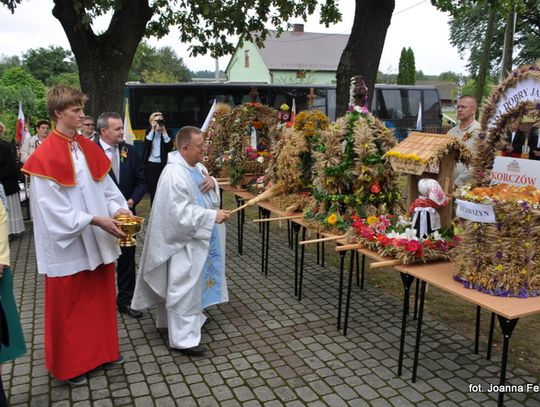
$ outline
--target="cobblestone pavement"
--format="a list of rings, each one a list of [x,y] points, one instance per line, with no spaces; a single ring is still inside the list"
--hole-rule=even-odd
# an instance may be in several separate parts
[[[314,255],[307,254],[304,299],[300,303],[292,296],[294,253],[287,246],[284,232],[272,230],[268,278],[260,274],[260,242],[258,228],[246,221],[244,255],[240,257],[236,251],[236,221],[228,226],[227,260],[230,302],[207,310],[213,321],[204,328],[203,343],[209,346],[209,353],[202,357],[187,357],[167,348],[167,334],[156,330],[152,310],[139,320],[120,315],[118,321],[121,351],[127,362],[119,367],[100,368],[90,373],[88,385],[72,388],[50,377],[44,366],[43,321],[43,279],[37,274],[32,232],[10,242],[15,266],[15,289],[28,348],[26,356],[4,365],[3,377],[11,406],[269,406],[495,406],[495,394],[469,392],[469,384],[481,384],[486,390],[490,383],[497,384],[500,360],[496,354],[491,362],[473,352],[473,343],[428,315],[424,316],[424,330],[417,384],[410,383],[414,323],[409,323],[404,375],[398,378],[396,372],[402,303],[368,284],[364,290],[354,287],[352,312],[347,338],[336,329],[338,274],[336,268],[316,266]],[[540,406],[540,394],[515,393],[506,396],[506,406]],[[509,384],[539,383],[537,378],[520,369],[508,367]]]

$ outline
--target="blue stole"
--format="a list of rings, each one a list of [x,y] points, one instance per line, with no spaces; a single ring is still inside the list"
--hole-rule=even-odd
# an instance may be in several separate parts
[[[208,256],[203,267],[202,290],[202,308],[221,302],[222,294],[221,295],[222,275],[222,254],[220,241],[216,224],[214,225],[210,239]],[[191,177],[195,188],[198,205],[204,208],[212,207],[209,202],[208,207],[206,203],[211,201],[207,198],[206,202],[204,196],[200,191],[199,187],[204,180],[204,176],[196,169],[194,170],[190,169]]]

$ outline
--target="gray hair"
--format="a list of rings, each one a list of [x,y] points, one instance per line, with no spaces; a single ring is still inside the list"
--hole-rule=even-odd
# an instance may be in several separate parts
[[[105,112],[101,114],[100,114],[97,120],[96,125],[96,130],[99,136],[101,136],[101,129],[108,129],[109,123],[109,119],[122,119],[120,115],[118,113],[114,112]]]

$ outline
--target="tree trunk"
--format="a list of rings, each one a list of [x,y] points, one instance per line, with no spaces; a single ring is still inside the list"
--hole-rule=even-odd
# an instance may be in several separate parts
[[[490,50],[494,31],[497,12],[494,6],[490,4],[489,7],[489,11],[488,24],[486,30],[483,47],[482,54],[482,58],[480,62],[479,70],[477,80],[476,82],[475,97],[479,106],[481,105],[482,100],[483,96],[483,92],[486,80],[487,72],[489,68],[489,62]],[[479,108],[476,114],[478,118],[479,112]]]
[[[117,8],[113,15],[108,30],[99,35],[95,34],[90,25],[83,22],[87,18],[84,9],[77,9],[73,0],[55,0],[53,14],[60,22],[66,34],[77,63],[82,91],[90,97],[85,109],[86,113],[95,117],[103,112],[110,111],[120,112],[122,107],[124,85],[137,47],[143,36],[148,22],[152,16],[153,12],[147,0],[121,0],[122,6]]]
[[[508,12],[506,22],[504,42],[503,50],[503,54],[501,63],[500,80],[501,82],[505,79],[509,72],[511,72],[512,68],[513,41],[515,29],[515,21],[516,17],[515,6],[514,6],[513,10]]]
[[[350,80],[353,76],[362,75],[369,89],[368,100],[368,106],[370,108],[379,64],[383,49],[387,31],[395,5],[395,0],[356,0],[356,6],[354,22],[348,42],[342,54],[336,74],[337,82],[337,108],[336,113],[338,117],[343,115],[347,110],[349,99]]]

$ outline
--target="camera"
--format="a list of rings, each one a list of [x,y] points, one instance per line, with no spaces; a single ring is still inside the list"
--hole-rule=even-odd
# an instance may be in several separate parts
[[[162,119],[157,119],[156,122],[159,126],[163,126],[164,124],[164,120]]]

